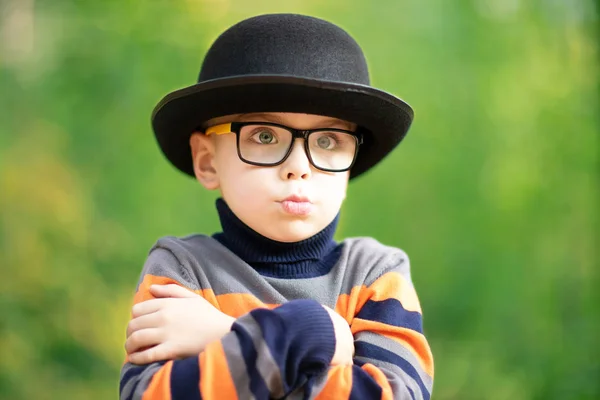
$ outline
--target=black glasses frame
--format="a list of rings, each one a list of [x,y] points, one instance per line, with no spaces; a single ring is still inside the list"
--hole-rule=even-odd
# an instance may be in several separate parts
[[[322,128],[306,130],[295,129],[284,125],[270,122],[265,122],[254,121],[250,122],[231,122],[231,132],[236,134],[236,144],[238,156],[245,163],[258,166],[275,166],[283,164],[291,153],[296,139],[304,139],[304,145],[305,153],[311,165],[320,170],[328,172],[344,172],[350,170],[356,161],[359,147],[363,142],[363,136],[358,132],[348,130],[333,128]],[[240,133],[242,128],[249,125],[255,125],[279,127],[288,131],[292,134],[292,140],[288,149],[283,157],[280,161],[273,163],[262,163],[250,161],[243,157],[240,150]],[[309,147],[309,136],[316,132],[339,132],[348,134],[355,138],[356,142],[355,150],[351,164],[347,168],[341,169],[333,169],[323,168],[316,165],[312,158]]]

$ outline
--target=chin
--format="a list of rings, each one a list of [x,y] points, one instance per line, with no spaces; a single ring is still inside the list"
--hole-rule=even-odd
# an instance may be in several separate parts
[[[302,241],[313,236],[321,230],[303,221],[294,221],[274,227],[275,229],[270,230],[266,236],[273,240],[289,243]]]

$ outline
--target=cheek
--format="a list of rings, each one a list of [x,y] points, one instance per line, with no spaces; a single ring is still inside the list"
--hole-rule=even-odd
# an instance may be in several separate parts
[[[321,198],[322,202],[326,204],[328,208],[338,209],[346,196],[348,181],[348,175],[337,175],[332,177],[330,176],[326,177],[323,181],[319,183],[319,192],[322,193],[318,196]]]
[[[226,183],[233,178],[239,175],[240,170],[243,168],[244,164],[238,157],[236,147],[234,135],[224,135],[232,137],[220,137],[218,141],[216,141],[215,146],[214,165],[220,180],[222,183]]]
[[[215,166],[218,173],[222,195],[228,203],[242,203],[247,202],[249,206],[256,203],[266,192],[267,183],[273,181],[274,177],[269,175],[272,172],[265,168],[256,168],[241,161],[235,152],[227,152],[217,153],[215,159]]]

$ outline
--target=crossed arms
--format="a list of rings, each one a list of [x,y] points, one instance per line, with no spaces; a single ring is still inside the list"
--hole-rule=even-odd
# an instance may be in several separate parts
[[[373,399],[429,399],[432,387],[433,365],[430,349],[422,333],[421,313],[417,297],[405,273],[407,265],[392,265],[369,284],[355,287],[350,294],[340,296],[334,312],[312,300],[293,300],[281,305],[251,304],[244,310],[232,295],[218,298],[208,291],[189,291],[183,287],[185,281],[153,275],[152,263],[147,263],[134,302],[126,346],[128,357],[122,369],[120,391],[121,399],[241,399],[250,398],[261,399],[282,398],[293,392],[307,399],[348,398]]]

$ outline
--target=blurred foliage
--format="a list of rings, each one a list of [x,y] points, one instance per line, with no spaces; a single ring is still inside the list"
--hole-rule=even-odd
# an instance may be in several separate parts
[[[2,0],[0,9],[0,249],[5,277],[0,283],[0,399],[101,399],[116,398],[124,335],[133,290],[148,249],[160,235],[219,231],[214,196],[175,170],[163,159],[151,134],[149,116],[153,106],[168,91],[194,83],[205,50],[221,31],[243,18],[265,12],[300,12],[328,19],[348,29],[366,51],[374,84],[406,99],[416,110],[415,124],[401,147],[368,175],[352,183],[337,238],[365,234],[408,251],[425,314],[425,326],[436,360],[435,399],[600,399],[599,231],[600,139],[598,38],[600,3],[589,0],[556,1],[492,0],[454,1],[380,0],[291,1],[199,0],[82,2],[78,1]]]

